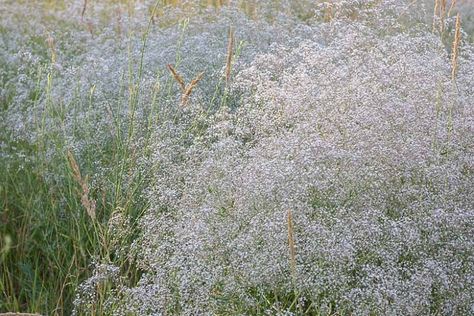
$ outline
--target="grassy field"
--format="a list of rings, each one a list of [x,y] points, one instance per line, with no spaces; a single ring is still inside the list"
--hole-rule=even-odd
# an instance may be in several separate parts
[[[474,5],[473,1],[270,1],[162,1],[140,0],[101,1],[67,0],[21,1],[0,0],[0,313],[12,312],[57,315],[466,315],[474,313],[474,164]]]

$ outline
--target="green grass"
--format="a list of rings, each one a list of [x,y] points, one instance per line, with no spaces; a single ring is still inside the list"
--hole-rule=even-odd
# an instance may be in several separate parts
[[[0,135],[0,140],[4,145],[0,161],[0,312],[26,312],[47,315],[71,314],[76,287],[91,274],[91,263],[94,259],[109,260],[122,267],[133,282],[140,273],[125,259],[116,259],[110,245],[111,236],[108,231],[108,219],[114,211],[119,210],[135,222],[147,205],[139,196],[146,180],[141,176],[131,179],[132,186],[125,192],[122,181],[135,166],[136,161],[128,148],[127,136],[116,135],[104,148],[90,148],[77,159],[83,178],[94,173],[98,160],[102,165],[110,167],[109,183],[99,190],[91,191],[89,196],[97,201],[97,219],[90,218],[81,202],[80,187],[74,176],[66,154],[68,150],[64,135],[49,131],[45,126],[45,120],[53,118],[60,124],[63,119],[61,105],[48,99],[54,89],[54,76],[51,71],[42,75],[47,77],[47,85],[35,94],[46,96],[46,108],[37,124],[39,138],[34,143],[18,142],[5,133]],[[94,127],[82,121],[85,134],[92,139]],[[52,157],[47,157],[47,147],[55,149]],[[129,137],[133,136],[133,125],[128,129]],[[34,159],[25,160],[19,152]],[[31,100],[32,106],[36,103],[36,97]]]
[[[12,311],[19,312],[35,312],[45,314],[70,314],[76,286],[90,274],[89,268],[92,258],[107,258],[114,260],[109,244],[110,237],[107,231],[107,225],[110,214],[120,206],[121,211],[136,218],[145,207],[145,203],[136,197],[144,183],[142,178],[132,182],[134,186],[127,195],[121,192],[121,173],[126,173],[130,167],[130,160],[125,164],[119,164],[126,152],[113,144],[101,152],[78,160],[82,172],[93,169],[92,163],[96,158],[121,167],[111,176],[117,180],[103,192],[91,192],[91,196],[97,200],[97,217],[95,221],[90,218],[80,201],[79,186],[73,177],[72,172],[65,155],[65,149],[58,146],[58,154],[49,161],[43,159],[42,146],[35,146],[24,144],[8,144],[38,159],[27,163],[7,156],[0,158],[0,252],[0,312]],[[46,138],[53,135],[44,134]],[[55,175],[53,180],[47,178]],[[123,261],[122,266],[129,264]]]
[[[97,205],[95,221],[90,217],[81,202],[80,185],[74,177],[71,165],[68,161],[65,135],[48,130],[46,121],[50,118],[62,126],[64,120],[63,105],[54,101],[52,96],[57,78],[46,57],[43,66],[37,70],[38,84],[28,105],[35,108],[40,97],[44,97],[46,106],[39,116],[36,134],[41,136],[33,143],[19,143],[6,133],[0,134],[0,141],[4,146],[0,160],[0,312],[18,312],[39,313],[45,315],[66,315],[71,314],[78,285],[92,274],[91,263],[95,260],[103,262],[107,260],[122,268],[121,272],[131,284],[137,281],[140,273],[125,257],[118,258],[113,249],[112,240],[117,237],[110,234],[108,222],[111,215],[119,211],[130,220],[129,233],[119,242],[130,245],[136,223],[147,206],[141,195],[147,180],[143,175],[131,172],[136,166],[136,154],[130,150],[130,143],[135,134],[134,117],[140,98],[140,84],[143,67],[143,58],[149,26],[143,36],[142,55],[139,64],[137,76],[132,73],[132,64],[129,69],[128,78],[138,78],[136,82],[122,82],[123,87],[134,85],[135,91],[126,102],[131,111],[128,118],[115,121],[115,134],[104,147],[84,149],[80,157],[76,157],[83,179],[97,171],[97,162],[106,167],[108,183],[101,184],[100,189],[91,189],[90,198],[95,200]],[[97,129],[88,120],[79,122],[79,136],[88,140],[93,138]],[[93,89],[88,97],[77,95],[75,103],[68,105],[74,107],[83,107],[85,99],[89,108],[94,106]],[[16,91],[11,91],[12,97],[1,101],[3,110],[7,111]],[[47,147],[54,148],[53,156],[47,158]],[[25,161],[18,153],[34,158]],[[101,314],[100,303],[96,308],[97,314]],[[43,47],[47,57],[49,48]],[[125,177],[129,186],[124,188]],[[151,116],[148,120],[153,123]]]
[[[71,303],[73,293],[71,289],[77,285],[87,266],[88,257],[96,252],[97,235],[88,219],[80,209],[74,191],[74,185],[68,176],[64,182],[52,187],[45,183],[44,178],[47,172],[51,172],[52,166],[46,165],[41,168],[31,163],[22,166],[18,163],[13,163],[6,167],[2,162],[1,182],[2,208],[2,222],[0,229],[3,239],[8,238],[12,239],[12,245],[2,253],[1,285],[2,297],[0,309],[4,311],[42,312],[53,311],[60,313]],[[63,174],[67,176],[68,172],[64,162],[59,163],[63,170]]]

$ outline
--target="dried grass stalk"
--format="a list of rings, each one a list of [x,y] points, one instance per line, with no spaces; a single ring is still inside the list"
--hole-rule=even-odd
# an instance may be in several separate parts
[[[94,36],[94,25],[92,21],[87,21],[86,25],[87,27],[88,32],[90,33],[93,38]]]
[[[227,85],[230,80],[232,67],[233,50],[234,46],[234,31],[231,26],[229,29],[228,41],[227,52],[226,65],[225,76]]]
[[[447,0],[439,0],[441,1],[440,10],[440,33],[443,33],[444,29],[445,20],[446,14]]]
[[[433,23],[433,33],[436,29],[436,25],[438,24],[439,32],[442,33],[444,32],[444,27],[446,15],[447,11],[446,12],[447,4],[447,0],[435,0],[434,12]]]
[[[433,20],[432,31],[435,32],[436,27],[436,23],[438,19],[439,13],[439,0],[435,0],[434,10],[433,15]]]
[[[54,63],[55,63],[56,59],[56,55],[55,44],[54,38],[50,35],[49,34],[46,40],[49,50],[50,48],[51,56],[51,62]]]
[[[81,189],[80,196],[81,194],[81,202],[82,206],[86,209],[87,214],[94,220],[96,219],[96,201],[89,198],[89,189],[87,175],[84,179],[81,174],[79,166],[73,155],[68,149],[67,156],[68,161],[73,173],[73,177],[79,185]]]
[[[452,80],[455,80],[456,74],[457,74],[459,50],[461,41],[461,20],[459,12],[456,17],[455,28],[455,35],[452,47],[452,54],[451,58],[452,70]]]
[[[193,90],[197,85],[199,81],[203,78],[204,74],[204,72],[202,72],[196,76],[188,85],[184,91],[181,98],[181,105],[184,106],[186,105]]]
[[[288,210],[287,215],[288,235],[289,252],[290,256],[290,266],[293,279],[294,281],[296,277],[296,254],[294,236],[293,222],[292,218],[292,214],[291,210]]]
[[[455,6],[457,1],[456,0],[452,0],[451,3],[450,7],[447,14],[448,18],[451,14],[451,13]]]
[[[84,0],[83,6],[81,14],[81,21],[83,21],[83,20],[87,6],[88,1],[86,0]]]
[[[186,87],[185,83],[183,79],[174,68],[171,64],[168,64],[167,67],[174,78],[178,83],[179,84],[182,91],[184,93],[186,89]]]

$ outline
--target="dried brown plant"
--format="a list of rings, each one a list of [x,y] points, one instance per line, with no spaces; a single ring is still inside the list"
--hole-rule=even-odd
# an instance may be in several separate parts
[[[290,266],[293,279],[294,281],[296,277],[296,252],[295,248],[294,231],[293,225],[292,214],[291,210],[288,210],[287,215],[288,236],[289,251],[290,257]]]
[[[440,0],[440,33],[443,33],[444,29],[444,27],[446,15],[447,0]]]
[[[85,14],[86,8],[87,10],[87,5],[88,1],[86,0],[84,0],[83,7],[81,13],[81,20],[82,22]]]
[[[439,0],[435,0],[433,16],[433,20],[432,31],[435,32],[437,21],[437,20],[439,13]]]
[[[87,213],[91,218],[91,219],[95,220],[96,216],[96,200],[89,198],[89,193],[88,178],[81,175],[80,169],[78,164],[74,157],[74,156],[69,149],[67,153],[67,158],[70,166],[72,170],[73,177],[79,185],[81,189],[80,195],[81,201],[82,206],[86,209]]]
[[[178,83],[179,84],[182,91],[184,93],[185,89],[186,91],[186,86],[184,81],[183,78],[182,78],[171,64],[168,64],[167,67],[174,78]]]
[[[459,50],[461,41],[461,18],[459,12],[456,17],[455,28],[455,35],[452,47],[451,63],[452,67],[452,80],[456,80],[455,79],[457,73],[458,65]]]
[[[434,12],[433,21],[433,33],[438,27],[439,32],[443,34],[444,30],[445,19],[447,15],[447,10],[446,12],[447,4],[447,0],[435,0]]]
[[[51,62],[54,63],[55,63],[56,59],[56,54],[55,43],[54,38],[50,35],[49,34],[46,40],[48,47],[51,53]]]
[[[456,0],[452,0],[451,3],[450,7],[447,14],[448,18],[450,16],[452,11],[456,5],[457,0],[456,2]]]
[[[193,90],[197,85],[199,81],[203,78],[204,74],[204,72],[202,72],[196,76],[187,86],[184,91],[181,98],[181,105],[184,106],[186,105]]]
[[[228,37],[228,41],[227,52],[225,73],[226,83],[227,84],[229,83],[231,75],[232,65],[233,52],[234,44],[234,31],[231,26],[229,29]]]

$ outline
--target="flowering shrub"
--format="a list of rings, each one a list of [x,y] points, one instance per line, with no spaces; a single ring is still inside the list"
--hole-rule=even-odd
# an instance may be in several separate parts
[[[413,20],[408,30],[399,20],[404,7],[391,2],[381,9],[369,1],[347,15],[325,24],[315,23],[308,34],[295,45],[274,45],[241,70],[232,86],[231,95],[241,96],[236,108],[221,107],[214,115],[202,117],[199,103],[179,112],[177,118],[156,129],[152,160],[155,167],[155,184],[148,193],[151,207],[142,220],[142,234],[133,246],[135,259],[145,275],[136,287],[121,290],[125,294],[117,304],[132,313],[230,314],[270,312],[416,315],[425,314],[468,314],[473,312],[473,240],[474,201],[473,176],[474,96],[470,82],[474,68],[472,47],[464,42],[456,79],[451,78],[451,64],[439,36],[431,34],[428,27]],[[287,216],[290,211],[294,218],[295,270],[291,269]],[[374,22],[372,12],[380,16]]]
[[[71,29],[79,25],[83,31],[72,32],[73,41],[43,43],[58,57],[19,53],[10,61],[16,65],[27,63],[25,72],[10,70],[12,83],[3,84],[1,98],[17,105],[3,111],[4,125],[14,136],[33,142],[46,131],[63,135],[65,144],[80,155],[90,155],[114,142],[122,142],[135,164],[123,177],[123,195],[141,174],[151,179],[142,194],[148,205],[138,225],[139,233],[132,244],[123,245],[130,219],[117,213],[109,219],[112,251],[117,258],[127,258],[142,274],[134,285],[109,256],[78,289],[74,312],[90,314],[100,302],[104,313],[147,315],[327,314],[358,315],[467,315],[474,312],[474,115],[474,50],[465,29],[457,58],[451,58],[451,44],[456,33],[454,17],[445,18],[442,32],[432,27],[431,11],[409,1],[341,1],[322,2],[264,1],[247,16],[235,4],[216,10],[191,1],[175,8],[167,7],[154,11],[152,3],[143,2],[132,15],[120,14],[126,9],[118,4],[115,11],[97,4],[68,22]],[[33,67],[52,59],[49,71],[55,79],[51,92],[31,98],[35,85]],[[165,67],[172,63],[187,84],[201,71],[206,72],[185,106],[180,106],[180,87]],[[230,24],[236,31],[231,80],[225,83],[226,39]],[[97,160],[94,183],[107,183],[110,165]],[[51,19],[63,21],[83,7],[80,0]],[[4,38],[14,47],[28,35],[21,33]],[[31,129],[46,110],[42,129]],[[49,144],[53,156],[57,151],[57,142]],[[124,36],[140,29],[142,36]],[[467,2],[454,11],[463,13]],[[29,101],[36,106],[20,108]],[[35,83],[47,87],[48,83],[40,80]],[[13,27],[7,20],[2,28]],[[119,12],[120,20],[109,13]]]

